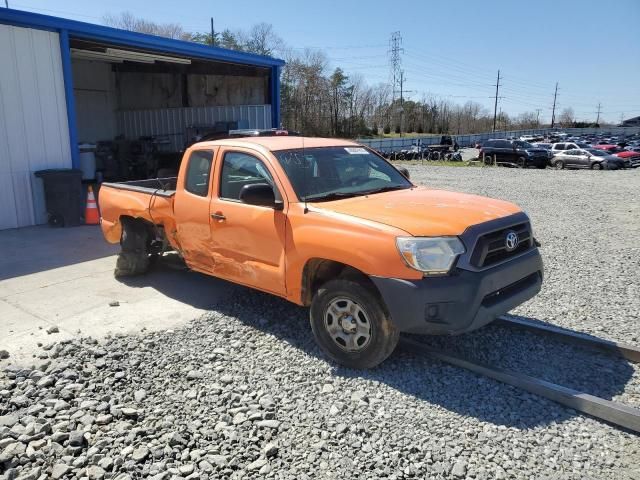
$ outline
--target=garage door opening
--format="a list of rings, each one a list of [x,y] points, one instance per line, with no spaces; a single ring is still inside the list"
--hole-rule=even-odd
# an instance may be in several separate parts
[[[160,51],[142,50],[72,38],[70,42],[77,135],[80,146],[80,162],[87,180],[93,175],[96,180],[116,181],[171,176],[176,174],[181,155],[185,148],[205,135],[241,128],[272,128],[272,108],[271,68],[223,62],[172,54]]]

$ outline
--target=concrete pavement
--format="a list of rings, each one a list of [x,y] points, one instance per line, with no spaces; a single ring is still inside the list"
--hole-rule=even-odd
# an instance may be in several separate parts
[[[181,268],[179,262],[164,259],[146,275],[124,280],[114,278],[113,271],[119,246],[106,244],[98,227],[88,226],[60,229],[42,226],[0,231],[0,349],[9,350],[11,357],[2,363],[33,364],[35,356],[43,352],[37,345],[38,341],[44,344],[75,336],[91,336],[98,338],[108,334],[138,332],[142,329],[166,329],[178,326],[196,317],[241,287]],[[46,330],[53,326],[59,327],[59,333],[47,334]],[[109,306],[113,302],[118,302],[120,306]]]

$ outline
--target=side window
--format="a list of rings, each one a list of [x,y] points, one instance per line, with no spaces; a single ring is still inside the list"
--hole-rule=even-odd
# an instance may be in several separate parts
[[[555,146],[556,151],[557,150],[565,150],[565,144],[561,143],[560,143]]]
[[[239,152],[227,152],[224,156],[221,175],[220,186],[220,198],[235,200],[240,200],[240,192],[245,185],[260,183],[268,183],[275,189],[273,178],[262,161],[251,155]]]
[[[499,141],[497,147],[500,148],[512,148],[513,146],[510,142],[503,140],[504,141]]]
[[[184,189],[193,194],[205,197],[208,195],[209,188],[211,167],[213,162],[213,151],[207,150],[196,150],[190,155],[186,173]]]

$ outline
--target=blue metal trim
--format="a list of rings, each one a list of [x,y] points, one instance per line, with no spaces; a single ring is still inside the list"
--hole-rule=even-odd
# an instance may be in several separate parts
[[[254,66],[271,67],[284,65],[284,60],[243,52],[236,51],[189,42],[133,32],[56,17],[11,9],[1,8],[0,13],[0,23],[57,31],[66,30],[70,37],[94,40],[109,43],[143,49],[152,50],[192,57]]]
[[[76,116],[75,97],[73,87],[73,77],[69,39],[69,31],[62,29],[59,34],[60,42],[60,49],[66,102],[68,125],[69,133],[70,149],[73,168],[80,168]]]
[[[278,66],[273,66],[271,69],[270,83],[271,91],[271,104],[272,124],[272,128],[278,128],[281,126],[280,105],[280,74],[281,68]]]

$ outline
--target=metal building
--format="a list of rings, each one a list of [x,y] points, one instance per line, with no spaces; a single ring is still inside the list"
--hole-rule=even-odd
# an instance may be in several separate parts
[[[28,12],[0,8],[0,181],[0,229],[22,227],[47,222],[41,181],[33,175],[34,171],[49,168],[78,168],[80,164],[79,144],[119,139],[125,141],[145,137],[162,138],[162,148],[169,152],[179,152],[189,140],[189,128],[220,125],[224,128],[268,128],[280,125],[280,70],[284,62],[278,59],[143,34]]]

